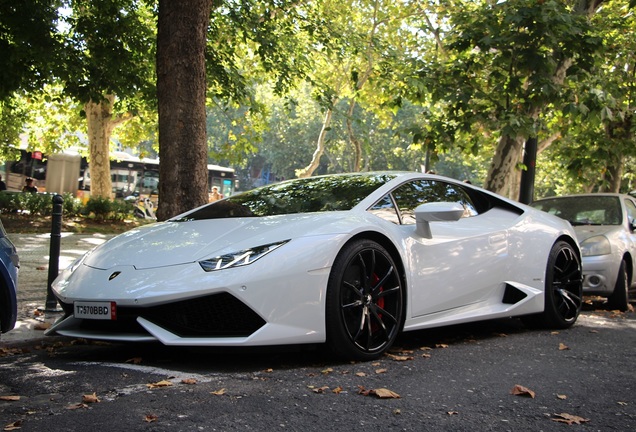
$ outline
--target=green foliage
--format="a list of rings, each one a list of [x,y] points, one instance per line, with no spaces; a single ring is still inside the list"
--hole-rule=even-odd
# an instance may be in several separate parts
[[[116,200],[112,201],[103,197],[90,197],[83,210],[83,214],[90,216],[92,215],[96,220],[101,221],[107,220],[116,221],[121,221],[131,216],[133,212],[133,205],[129,202],[121,200]]]
[[[69,193],[65,193],[63,197],[62,212],[63,218],[73,218],[83,216],[92,217],[99,221],[121,221],[133,217],[133,204],[127,201],[121,200],[117,200],[111,201],[104,198],[90,198],[84,207],[80,200]],[[53,208],[53,194],[10,192],[0,192],[0,213],[21,213],[29,215],[51,216]]]
[[[63,196],[64,201],[63,202],[63,213],[64,217],[76,217],[82,214],[83,208],[81,201],[77,198],[76,198],[70,193],[65,193]]]
[[[61,5],[62,0],[22,0],[18,2],[11,0],[0,0],[0,51],[3,61],[0,70],[0,102],[10,99],[13,93],[21,90],[30,91],[37,89],[50,78],[55,65],[61,64],[62,55],[61,50],[62,46],[57,36],[56,28],[58,9]]]
[[[93,215],[96,220],[102,221],[107,219],[111,213],[112,209],[112,202],[110,199],[103,197],[91,197],[87,202],[84,209],[84,215]]]
[[[26,212],[29,214],[47,216],[51,214],[53,205],[52,200],[52,195],[48,194],[28,193],[0,192],[0,212],[5,213]]]
[[[115,221],[122,221],[130,217],[133,213],[134,205],[129,201],[119,200],[115,200],[111,202],[111,207],[110,220]]]
[[[31,215],[42,215],[46,216],[51,215],[53,206],[53,202],[52,201],[53,195],[48,194],[32,193],[20,193],[24,209],[28,211]]]
[[[143,1],[119,0],[72,0],[70,14],[62,19],[69,29],[61,35],[64,41],[67,58],[60,66],[57,72],[65,84],[65,93],[82,103],[101,100],[104,93],[115,94],[120,98],[121,110],[126,111],[134,111],[139,101],[154,100],[154,63],[156,22],[151,3]]]

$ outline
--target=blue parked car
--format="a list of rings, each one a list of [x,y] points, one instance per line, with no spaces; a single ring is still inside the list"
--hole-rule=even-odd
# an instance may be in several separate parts
[[[0,329],[1,333],[6,333],[14,328],[17,316],[17,291],[19,260],[17,252],[13,244],[6,235],[3,225],[0,220]]]

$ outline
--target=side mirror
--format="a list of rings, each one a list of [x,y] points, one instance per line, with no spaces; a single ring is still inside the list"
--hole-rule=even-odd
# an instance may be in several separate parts
[[[430,228],[430,222],[458,221],[463,215],[465,210],[462,204],[449,202],[432,202],[419,205],[415,210],[416,226],[416,234],[425,238],[432,238],[432,234]]]

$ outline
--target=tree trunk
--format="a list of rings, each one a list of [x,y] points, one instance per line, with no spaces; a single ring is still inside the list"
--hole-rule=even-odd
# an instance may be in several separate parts
[[[325,142],[326,134],[329,128],[331,121],[333,112],[331,108],[329,108],[326,113],[321,131],[318,138],[316,149],[313,154],[312,159],[310,163],[307,167],[300,169],[296,171],[296,176],[299,178],[306,178],[312,176],[314,171],[319,167],[320,159],[324,152],[325,148]]]
[[[112,185],[110,173],[110,164],[109,149],[111,133],[114,126],[112,122],[112,108],[114,100],[114,95],[109,95],[97,103],[91,100],[85,104],[84,108],[86,113],[89,148],[89,161],[91,184],[91,196],[112,199]]]
[[[518,168],[519,164],[522,163],[523,147],[525,141],[523,137],[516,137],[502,136],[497,145],[493,159],[490,166],[484,188],[513,199],[517,199],[519,191],[521,172]]]
[[[159,123],[159,152],[160,160],[159,205],[157,214],[158,220],[164,220],[180,213],[208,202],[208,188],[206,122],[206,85],[205,62],[206,33],[214,0],[159,0],[157,48],[157,88]]]
[[[608,167],[604,174],[605,179],[604,186],[605,190],[600,192],[606,192],[619,193],[620,191],[624,165],[624,158],[620,157],[615,161],[615,163]]]
[[[361,169],[362,153],[362,146],[360,142],[355,135],[352,124],[353,120],[352,119],[356,102],[355,103],[355,99],[352,99],[349,106],[346,123],[350,142],[351,142],[354,147],[354,158],[353,171],[358,173]]]

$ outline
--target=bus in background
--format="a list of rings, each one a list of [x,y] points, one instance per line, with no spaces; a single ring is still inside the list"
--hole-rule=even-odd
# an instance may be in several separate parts
[[[115,158],[110,163],[110,170],[113,193],[113,197],[124,198],[130,196],[157,196],[159,179],[159,159],[139,158],[124,152],[112,152],[111,156]],[[36,185],[40,191],[46,191],[45,184],[47,172],[47,157],[39,152],[28,152],[22,149],[19,161],[7,162],[6,167],[5,180],[10,190],[20,191],[27,177],[35,178]],[[208,194],[215,185],[225,198],[235,193],[235,171],[231,168],[210,164],[208,168]],[[85,158],[82,157],[76,174],[66,172],[74,177],[73,181],[77,178],[77,185],[72,187],[74,195],[87,200],[91,193],[82,193],[86,191],[90,191],[91,179],[90,167]]]
[[[159,175],[159,160],[146,158],[141,159],[124,153],[125,156],[119,155],[119,160],[111,160],[111,179],[114,197],[143,196],[156,197],[158,193]],[[225,197],[230,196],[235,192],[235,169],[212,164],[208,164],[208,193],[212,192],[212,187],[216,186],[221,194]],[[89,164],[83,171],[80,181],[80,189],[90,190],[91,177]]]

